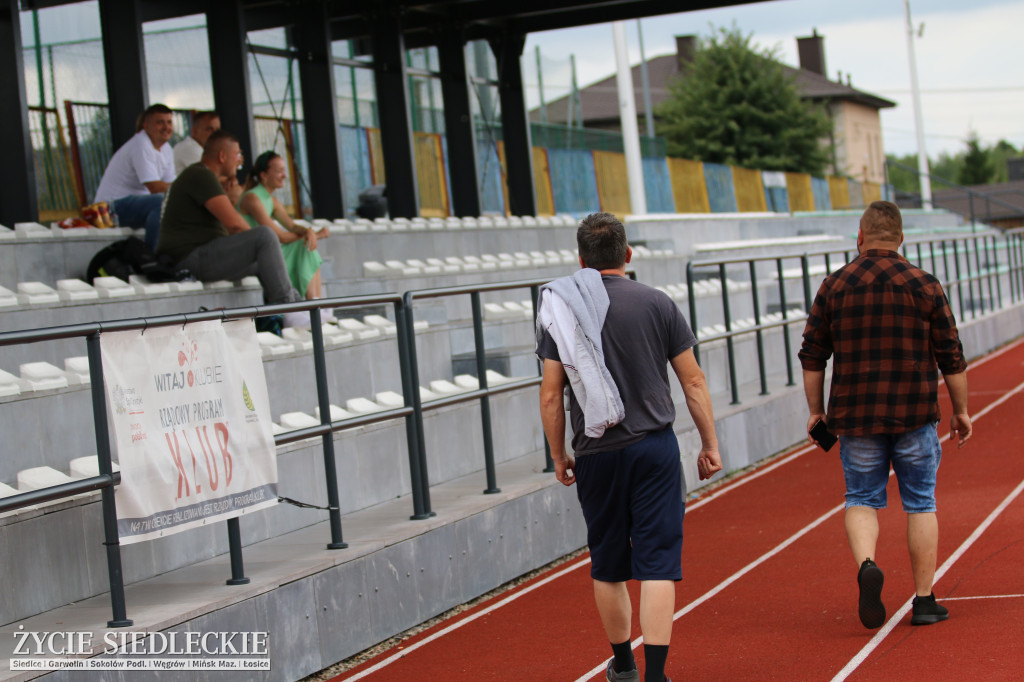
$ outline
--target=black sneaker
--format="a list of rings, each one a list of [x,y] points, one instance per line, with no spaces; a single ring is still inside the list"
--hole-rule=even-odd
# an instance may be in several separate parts
[[[861,565],[857,577],[859,588],[859,616],[862,623],[866,628],[872,629],[880,627],[885,621],[886,611],[881,599],[881,593],[884,581],[884,575],[880,568],[870,559],[866,559]]]
[[[606,680],[609,682],[639,682],[640,678],[638,669],[635,666],[632,670],[621,672],[616,671],[614,667],[614,657],[608,663],[606,670]]]
[[[948,610],[943,606],[938,604],[933,593],[926,597],[915,596],[912,603],[913,609],[913,613],[911,621],[911,625],[922,625],[933,624],[948,619],[949,615]]]

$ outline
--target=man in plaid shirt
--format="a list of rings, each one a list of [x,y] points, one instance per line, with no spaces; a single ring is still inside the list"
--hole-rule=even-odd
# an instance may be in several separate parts
[[[846,484],[846,531],[859,571],[859,616],[865,628],[881,627],[886,614],[881,598],[884,575],[874,561],[878,532],[877,509],[886,507],[886,488],[890,465],[896,473],[903,509],[908,515],[908,544],[916,589],[911,624],[932,624],[948,618],[948,611],[936,602],[932,590],[937,552],[938,530],[934,492],[941,451],[937,430],[939,417],[937,368],[943,373],[953,408],[950,426],[962,447],[973,431],[967,409],[966,364],[955,321],[938,279],[911,264],[896,251],[903,242],[902,219],[896,204],[877,200],[862,215],[858,237],[859,257],[828,276],[820,287],[807,320],[800,356],[809,411],[808,434],[819,420],[826,422],[829,430],[839,436],[841,458]],[[834,356],[827,416],[823,400],[825,370],[829,356]]]

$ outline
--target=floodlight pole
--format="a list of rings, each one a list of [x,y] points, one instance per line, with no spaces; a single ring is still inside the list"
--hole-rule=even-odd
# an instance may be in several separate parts
[[[906,15],[907,41],[911,83],[918,151],[918,165],[921,187],[922,207],[928,210],[932,209],[932,196],[929,172],[929,164],[925,146],[922,109],[918,81],[914,42],[914,31],[910,13],[909,0],[904,0]]]
[[[647,211],[639,138],[639,129],[637,120],[634,91],[628,57],[624,22],[618,21],[612,23],[617,67],[617,79],[620,115],[623,143],[626,159],[632,215],[645,215]]]

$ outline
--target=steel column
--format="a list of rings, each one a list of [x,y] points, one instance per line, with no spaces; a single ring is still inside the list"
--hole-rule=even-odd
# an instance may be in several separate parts
[[[115,498],[114,487],[104,487],[101,492],[101,501],[105,544],[113,619],[107,622],[108,627],[127,627],[132,625],[133,621],[127,618]],[[87,336],[87,350],[91,382],[90,386],[99,474],[108,476],[112,475],[111,453],[102,368],[102,361],[99,331]]]
[[[344,549],[349,546],[343,541],[336,464],[336,457],[334,447],[333,430],[322,435],[322,442],[331,534],[331,542],[327,545],[327,549]],[[332,423],[331,415],[321,312],[321,308],[314,308],[309,311],[313,341],[313,355],[315,371],[318,406],[321,425],[328,425]]]
[[[487,494],[495,494],[502,491],[497,487],[494,454],[491,416],[489,395],[485,392],[480,401],[482,429],[487,487],[483,492]],[[486,391],[488,387],[486,376],[486,351],[483,327],[483,318],[480,294],[478,291],[471,294],[471,300],[473,319],[475,354],[479,386],[481,390]]]
[[[379,122],[381,131],[383,157],[386,177],[388,211],[391,218],[400,217],[411,218],[419,215],[419,199],[410,115],[408,85],[404,41],[401,29],[401,11],[391,3],[378,2],[369,20],[370,27]]]
[[[148,91],[142,28],[143,24],[139,0],[99,0],[99,10],[113,149],[117,149],[136,133],[136,122],[139,115],[147,107]]]
[[[342,156],[336,102],[336,93],[327,5],[320,3],[307,3],[298,5],[298,20],[294,32],[301,86],[306,147],[309,171],[307,178],[312,198],[314,216],[331,219],[345,217],[344,209]]]
[[[525,34],[503,35],[492,41],[491,46],[497,62],[502,131],[507,171],[508,208],[511,215],[537,215],[532,165],[532,145],[520,61],[525,42]]]
[[[19,4],[18,0],[0,0],[2,8],[0,12],[0,45],[6,45],[0,57],[0,92],[7,93],[0,100],[0,138],[7,157],[6,164],[17,172],[6,173],[4,180],[0,185],[0,224],[12,226],[17,222],[35,221],[38,217],[37,192],[34,162],[28,118],[28,104],[24,76],[23,46],[21,38]]]
[[[226,580],[226,584],[233,586],[248,584],[251,580],[244,575],[244,564],[241,538],[240,523],[238,517],[234,517],[227,520],[226,524],[228,533],[231,574],[231,578]]]
[[[221,0],[209,4],[206,14],[212,81],[215,105],[224,129],[236,136],[244,156],[243,168],[249,168],[258,152],[254,147],[256,140],[254,131],[244,15],[241,0]]]
[[[476,134],[470,102],[468,77],[465,53],[465,42],[462,32],[450,27],[444,33],[438,45],[449,173],[452,198],[452,214],[458,216],[478,216],[482,213],[477,168]]]

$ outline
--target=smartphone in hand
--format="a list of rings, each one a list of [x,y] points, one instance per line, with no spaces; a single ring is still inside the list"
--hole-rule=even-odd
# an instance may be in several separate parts
[[[829,431],[825,422],[819,419],[809,432],[811,436],[823,450],[828,451],[833,447],[838,439],[837,436]]]

